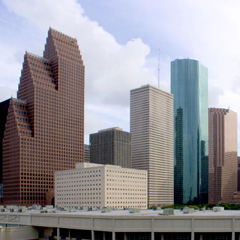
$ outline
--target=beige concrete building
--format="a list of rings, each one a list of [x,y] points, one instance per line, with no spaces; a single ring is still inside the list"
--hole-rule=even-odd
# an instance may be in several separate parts
[[[235,191],[237,191],[237,173],[238,169],[237,154],[237,114],[229,109],[209,108],[209,203],[229,202],[232,198]]]
[[[99,207],[112,207],[120,209],[125,208],[136,208],[147,209],[147,171],[125,168],[119,166],[88,163],[77,163],[75,169],[55,172],[55,205],[65,207],[90,207],[94,208]]]
[[[146,85],[131,91],[130,98],[130,131],[132,135],[132,167],[137,169],[148,170],[148,206],[159,205],[166,205],[173,204],[174,200],[174,147],[173,124],[173,95],[171,94],[149,85]]]

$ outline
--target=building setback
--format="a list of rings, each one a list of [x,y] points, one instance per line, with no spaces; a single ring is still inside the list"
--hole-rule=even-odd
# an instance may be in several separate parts
[[[175,165],[174,186],[174,203],[179,204],[206,203],[208,200],[208,118],[208,72],[207,68],[201,65],[198,61],[189,59],[177,59],[171,62],[171,92],[174,96],[174,136],[175,146],[174,161]]]
[[[133,169],[123,168],[119,166],[87,163],[77,163],[75,169],[71,170],[59,171],[55,172],[55,187],[56,205],[62,207],[82,207],[86,208],[107,207],[111,207],[120,209],[127,208],[136,208],[147,209],[147,171]]]
[[[54,171],[74,168],[76,162],[83,161],[84,155],[84,146],[83,142],[84,132],[84,67],[76,39],[72,38],[50,28],[43,57],[36,56],[27,52],[24,57],[23,67],[16,99],[11,98],[9,106],[6,126],[4,134],[3,145],[3,191],[5,204],[18,204],[31,205],[35,203],[46,204],[46,193],[54,192]]]
[[[223,202],[227,202],[231,201],[233,197],[233,193],[237,191],[238,173],[237,146],[237,114],[229,109],[209,108],[209,203],[213,203],[215,204]]]
[[[128,168],[131,168],[131,134],[122,130],[121,128],[116,127],[112,128],[101,130],[96,133],[90,134],[90,163],[108,164],[117,165]]]
[[[148,206],[154,206],[173,204],[174,185],[174,158],[173,125],[173,95],[171,94],[149,85],[146,85],[131,91],[130,98],[130,128],[132,139],[132,167],[137,169],[148,170]]]

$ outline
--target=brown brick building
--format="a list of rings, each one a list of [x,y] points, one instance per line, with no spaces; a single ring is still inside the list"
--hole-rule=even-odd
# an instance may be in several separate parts
[[[84,67],[76,39],[67,36],[50,28],[43,57],[36,56],[26,52],[18,91],[16,99],[11,98],[10,102],[3,142],[3,198],[5,204],[17,204],[30,205],[34,203],[45,204],[50,204],[46,199],[46,195],[49,195],[54,187],[54,171],[75,168],[75,162],[83,162],[84,151]]]
[[[237,174],[238,167],[237,156],[237,114],[231,110],[225,109],[214,108],[210,108],[209,111],[209,203],[213,203],[216,204],[222,202],[227,202],[232,199],[234,191],[237,191],[237,181],[238,183]]]

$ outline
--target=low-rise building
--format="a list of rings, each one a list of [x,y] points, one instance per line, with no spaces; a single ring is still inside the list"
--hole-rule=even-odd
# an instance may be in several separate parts
[[[56,206],[67,207],[81,207],[86,208],[107,207],[111,207],[120,209],[125,208],[136,208],[147,209],[147,171],[143,170],[131,169],[113,165],[107,165],[87,163],[77,163],[75,169],[55,172],[55,202]]]

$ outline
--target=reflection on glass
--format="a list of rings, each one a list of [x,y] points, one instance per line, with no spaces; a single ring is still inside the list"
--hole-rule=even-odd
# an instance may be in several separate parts
[[[174,96],[174,105],[175,135],[175,158],[175,203],[183,204],[207,202],[208,184],[207,176],[208,168],[208,73],[207,68],[201,65],[198,61],[189,59],[177,59],[171,63],[171,92]]]

